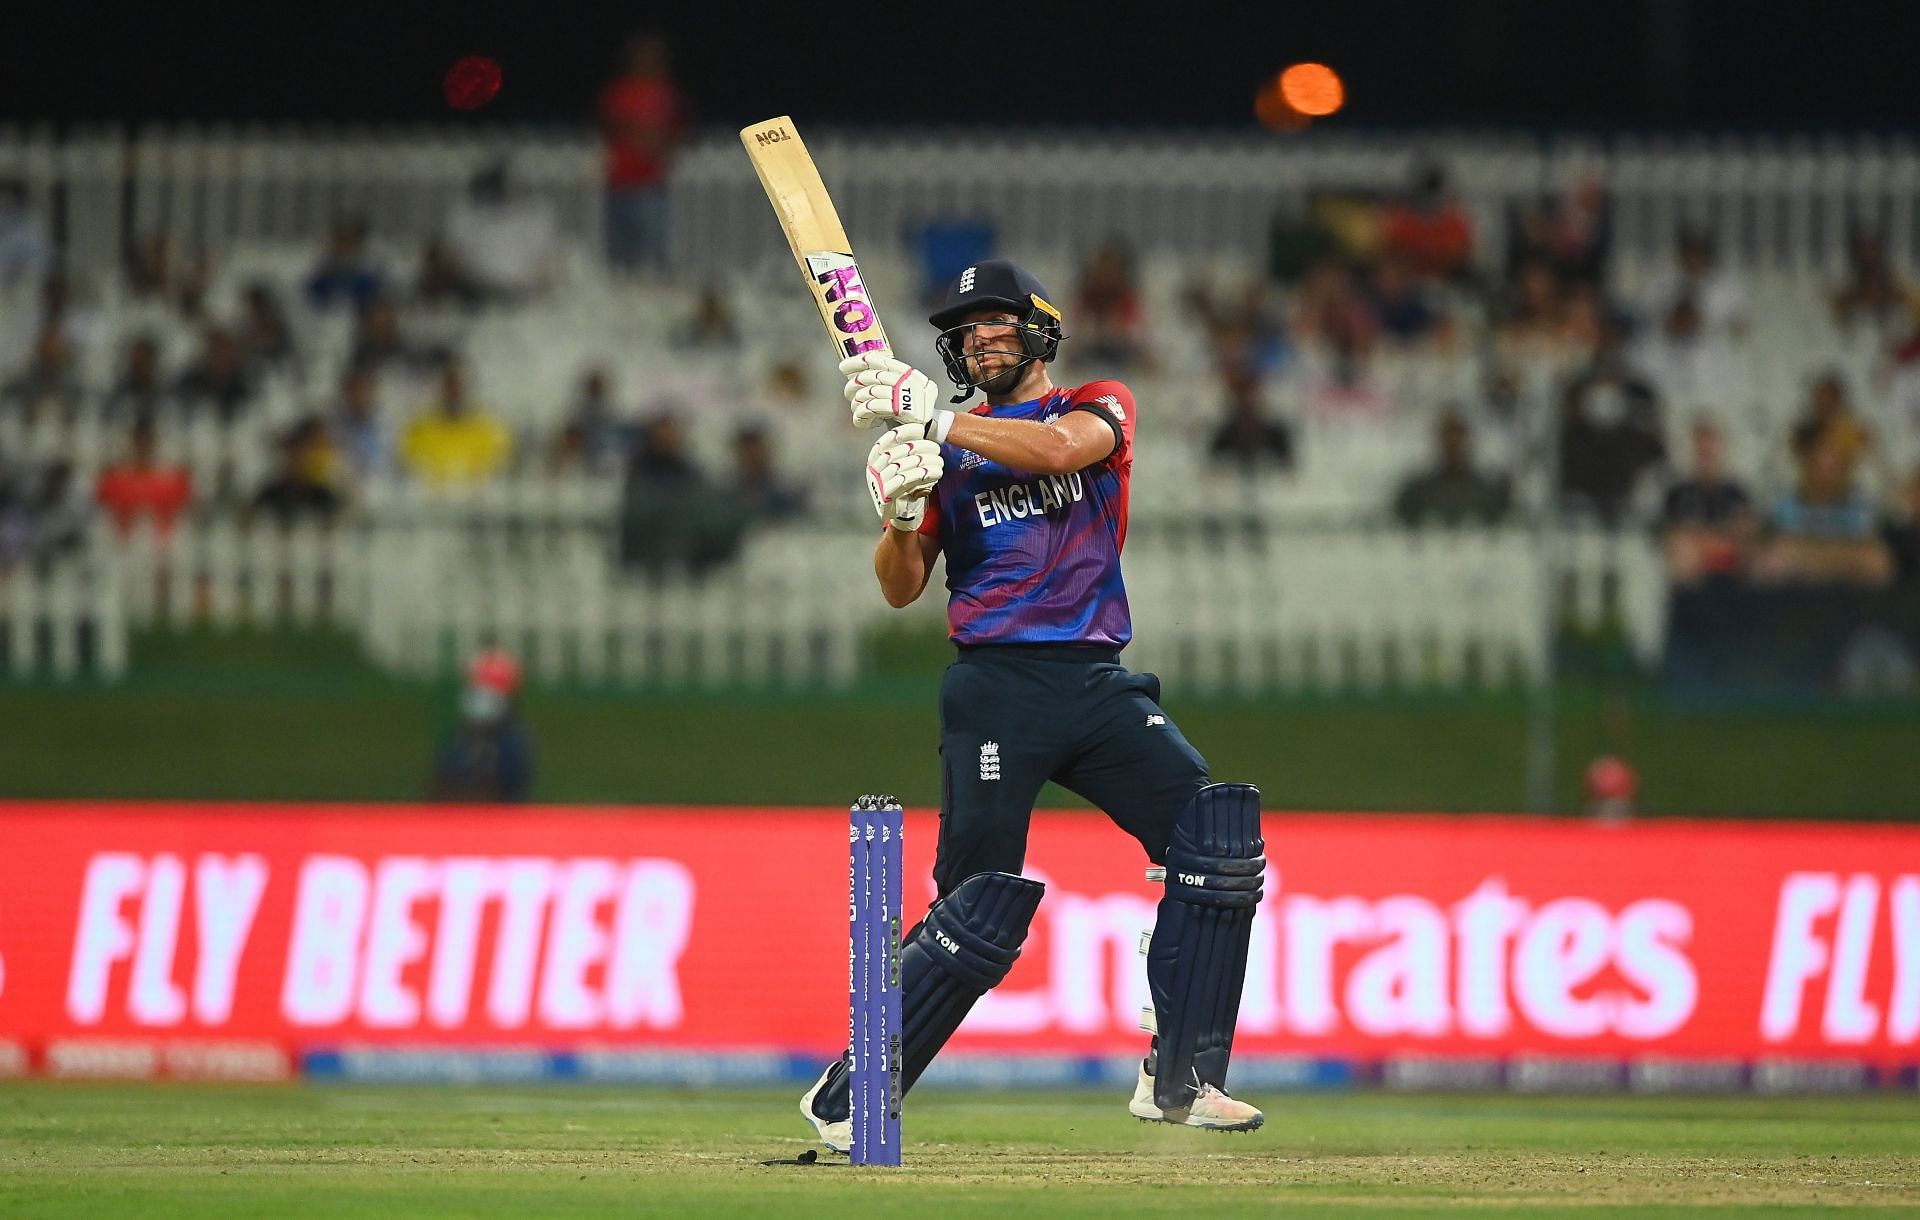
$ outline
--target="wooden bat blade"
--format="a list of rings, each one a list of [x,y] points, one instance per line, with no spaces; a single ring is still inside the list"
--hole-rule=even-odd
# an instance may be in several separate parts
[[[867,352],[889,352],[886,336],[869,298],[836,209],[815,164],[789,116],[781,116],[741,129],[740,139],[770,201],[798,265],[806,277],[822,320],[839,358]]]

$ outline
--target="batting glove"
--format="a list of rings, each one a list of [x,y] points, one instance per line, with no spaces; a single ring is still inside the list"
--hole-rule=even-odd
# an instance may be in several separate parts
[[[938,406],[940,391],[930,377],[889,355],[867,353],[844,360],[838,367],[847,378],[844,394],[851,405],[853,425],[860,427],[892,427],[905,424],[922,424],[925,435],[935,441],[946,441],[954,413]]]
[[[866,481],[877,514],[892,528],[907,532],[918,529],[925,511],[928,496],[945,471],[938,443],[921,437],[921,426],[907,425],[885,432],[872,447],[867,458]]]

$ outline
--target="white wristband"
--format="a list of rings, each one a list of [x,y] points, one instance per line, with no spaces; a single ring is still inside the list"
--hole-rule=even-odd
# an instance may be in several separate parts
[[[940,443],[945,443],[953,425],[955,414],[952,410],[936,409],[928,425],[928,438]]]

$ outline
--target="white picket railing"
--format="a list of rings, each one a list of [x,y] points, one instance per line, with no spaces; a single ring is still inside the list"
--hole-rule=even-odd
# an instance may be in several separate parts
[[[869,528],[770,528],[749,536],[737,561],[701,577],[642,578],[619,567],[610,518],[595,513],[550,511],[591,488],[550,491],[545,516],[373,514],[333,528],[184,520],[168,535],[144,527],[123,538],[100,528],[80,555],[42,570],[22,567],[1,578],[0,617],[13,676],[122,676],[131,628],[337,624],[359,632],[375,662],[398,673],[434,676],[486,643],[514,648],[539,680],[622,686],[839,687],[864,673],[863,637],[877,626],[905,622],[937,634],[944,604],[938,576],[922,602],[904,613],[889,610],[871,588]],[[1520,681],[1542,671],[1547,605],[1537,541],[1523,529],[1423,532],[1347,527],[1341,530],[1232,532],[1224,537],[1145,529],[1130,539],[1126,569],[1138,636],[1130,659],[1202,695],[1310,689],[1452,688]],[[1666,582],[1658,550],[1645,535],[1575,531],[1561,536],[1554,565],[1566,620],[1587,626],[1619,623],[1643,664],[1657,663],[1664,637]]]

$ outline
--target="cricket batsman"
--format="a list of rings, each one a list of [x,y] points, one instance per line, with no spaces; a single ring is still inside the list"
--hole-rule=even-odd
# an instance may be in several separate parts
[[[1086,798],[1139,841],[1165,888],[1146,955],[1152,1006],[1141,1023],[1153,1033],[1129,1110],[1140,1119],[1218,1130],[1255,1130],[1264,1115],[1226,1092],[1226,1075],[1265,860],[1256,787],[1211,782],[1207,764],[1159,704],[1160,682],[1119,663],[1132,626],[1119,563],[1126,532],[1137,408],[1126,385],[1111,379],[1060,389],[1047,374],[1063,340],[1062,316],[1033,275],[996,259],[963,270],[930,320],[958,403],[980,390],[987,400],[968,411],[945,410],[933,379],[893,357],[871,352],[841,363],[855,425],[887,428],[867,456],[866,483],[885,528],[874,554],[875,577],[888,604],[904,608],[923,593],[937,552],[946,556],[950,630],[958,657],[945,673],[939,698],[943,798],[934,874],[938,898],[902,944],[903,1088],[910,1088],[979,998],[1004,978],[1018,956],[1044,887],[1021,876],[1033,802],[1049,779]],[[800,1108],[831,1150],[852,1145],[845,1056],[805,1093]]]

